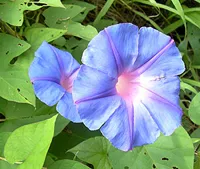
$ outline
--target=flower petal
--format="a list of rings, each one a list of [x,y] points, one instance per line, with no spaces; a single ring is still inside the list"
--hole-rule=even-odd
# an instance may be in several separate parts
[[[148,94],[144,95],[145,97],[145,98],[150,94],[152,95],[154,93],[165,99],[172,103],[178,107],[179,107],[179,98],[180,86],[180,82],[179,77],[169,77],[167,78],[162,78],[158,80],[153,80],[149,81],[149,80],[141,82],[141,86],[147,90],[143,92],[145,92]],[[151,90],[153,93],[150,93]]]
[[[60,100],[57,105],[56,110],[64,117],[68,119],[73,122],[81,122],[81,120],[76,108],[76,106],[75,106],[72,98],[72,94],[67,92],[66,92]]]
[[[84,65],[83,64],[80,68],[79,72],[76,79],[75,79],[72,92],[73,98],[77,104],[80,102],[101,98],[116,94],[115,83],[116,85],[117,80],[113,78],[109,77],[109,76],[102,72]]]
[[[47,80],[60,82],[61,77],[64,76],[69,76],[79,68],[79,65],[76,60],[72,57],[70,53],[58,49],[44,41],[37,51],[35,53],[36,56],[33,61],[29,69],[29,76],[31,79],[31,81],[40,80]]]
[[[59,67],[57,59],[54,52],[53,52],[51,47],[49,46],[51,45],[46,42],[43,42],[42,44],[35,53],[36,56],[30,66],[29,71],[29,76],[31,80],[32,81],[39,80],[37,79],[41,80],[41,78],[48,79],[46,78],[53,79],[58,82],[59,82],[61,74],[60,71],[60,67]]]
[[[127,151],[132,149],[132,134],[133,134],[130,129],[128,113],[125,101],[121,100],[121,104],[115,111],[112,115],[100,129],[102,133],[115,147],[124,151]],[[133,118],[132,121],[133,123]]]
[[[108,74],[110,76],[115,78],[120,74],[121,74],[124,68],[129,69],[133,64],[134,63],[137,56],[138,40],[138,27],[132,24],[128,23],[123,23],[125,24],[119,24],[112,26],[109,27],[99,33],[96,37],[92,39],[88,46],[88,47],[84,52],[82,60],[82,62],[86,65],[101,71]]]
[[[64,94],[65,93],[65,89],[61,86],[58,84],[54,82],[48,81],[35,81],[34,83],[33,81],[34,90],[37,97],[43,102],[49,106],[52,106],[56,104],[61,98]]]
[[[151,116],[151,115],[141,101],[140,101],[134,104],[134,130],[133,132],[134,136],[133,143],[133,147],[137,146],[141,146],[145,144],[149,144],[154,142],[158,137],[160,135],[160,131],[157,125],[154,121],[154,120]]]
[[[155,122],[158,126],[161,131],[164,135],[170,135],[176,128],[180,126],[181,122],[182,115],[182,111],[179,105],[178,99],[179,87],[180,86],[175,83],[178,83],[178,78],[173,78],[170,80],[165,80],[162,85],[161,83],[163,82],[155,82],[151,84],[151,87],[147,88],[146,87],[142,87],[145,93],[145,98],[142,99],[143,104],[145,105]],[[174,83],[170,83],[170,81],[172,82]],[[152,85],[154,84],[155,86]]]
[[[120,109],[121,105],[121,99],[119,96],[115,95],[114,96],[110,96],[96,99],[80,102],[77,106],[79,113],[83,123],[91,130],[96,130],[100,128],[108,119],[117,109]]]
[[[184,64],[181,58],[181,55],[174,42],[170,37],[152,28],[147,28],[143,27],[140,29],[139,46],[139,54],[132,71],[132,75],[139,76],[142,74],[145,77],[152,77],[156,78],[159,76],[165,77],[166,76],[178,75],[184,71]]]

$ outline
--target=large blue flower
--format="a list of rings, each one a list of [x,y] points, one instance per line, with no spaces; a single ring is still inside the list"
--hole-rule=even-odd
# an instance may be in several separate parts
[[[49,106],[52,106],[58,103],[56,108],[59,113],[70,120],[74,122],[81,122],[80,117],[72,99],[72,88],[73,82],[77,75],[80,66],[78,62],[72,57],[70,53],[62,51],[54,47],[46,42],[43,42],[42,44],[36,52],[35,57],[29,69],[29,76],[33,84],[35,93],[38,98]]]
[[[100,128],[103,135],[110,140],[113,145],[118,148],[125,151],[130,150],[136,146],[152,143],[157,139],[161,132],[165,135],[170,135],[181,123],[182,111],[179,105],[179,95],[180,83],[177,75],[181,74],[184,70],[184,64],[181,58],[181,55],[174,42],[170,37],[152,28],[141,27],[139,30],[138,27],[132,24],[124,23],[126,24],[118,24],[107,28],[100,32],[89,44],[86,50],[84,51],[82,60],[83,64],[74,82],[72,94],[78,109],[81,118],[84,124],[91,130],[96,130]]]

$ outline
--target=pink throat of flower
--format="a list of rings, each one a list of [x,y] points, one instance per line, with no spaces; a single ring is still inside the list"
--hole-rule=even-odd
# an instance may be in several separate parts
[[[68,92],[71,93],[72,91],[72,82],[69,78],[65,77],[63,77],[60,82],[61,86]]]
[[[130,81],[130,77],[128,75],[124,75],[124,74],[120,76],[119,75],[118,81],[116,85],[116,89],[118,94],[124,98],[126,98],[130,96],[132,96],[133,92],[134,92],[134,88],[137,87]]]

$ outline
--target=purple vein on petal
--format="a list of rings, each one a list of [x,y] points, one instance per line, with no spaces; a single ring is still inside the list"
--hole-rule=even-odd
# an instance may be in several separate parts
[[[163,48],[155,55],[148,61],[140,67],[136,69],[136,70],[131,73],[131,75],[136,76],[138,76],[145,72],[147,69],[151,67],[151,66],[155,61],[159,59],[159,58],[164,52],[170,48],[170,47],[174,42],[174,41],[172,38],[167,45]]]
[[[140,87],[144,89],[149,93],[150,93],[150,96],[148,96],[155,100],[165,103],[175,108],[180,112],[182,112],[181,108],[180,108],[165,98],[164,98],[158,94],[152,91],[141,85],[137,85]]]
[[[118,52],[109,34],[107,30],[107,28],[105,28],[104,31],[108,38],[108,40],[109,42],[114,55],[116,63],[118,70],[117,71],[119,75],[122,71],[123,67],[122,68],[122,63]]]
[[[60,69],[60,73],[62,73],[63,67],[64,69],[63,63],[60,57],[57,53],[53,48],[52,46],[49,46],[53,52],[56,56],[57,61]]]
[[[111,96],[116,95],[116,90],[112,88],[113,89],[111,89],[107,91],[99,93],[101,94],[96,94],[96,95],[83,98],[76,101],[75,100],[75,104],[78,104],[82,102],[93,100],[102,98]]]
[[[134,138],[133,133],[134,127],[133,122],[134,124],[134,119],[133,121],[134,117],[134,111],[133,113],[134,110],[132,102],[131,104],[131,99],[129,100],[130,99],[125,99],[126,104],[128,112],[129,123],[129,127],[130,131],[129,130],[130,136],[130,143],[132,143]],[[132,150],[132,145],[130,145],[130,149],[128,150]]]
[[[55,78],[49,77],[34,77],[36,78],[32,78],[31,81],[33,83],[36,81],[49,81],[54,82],[58,84],[59,84],[59,80]]]

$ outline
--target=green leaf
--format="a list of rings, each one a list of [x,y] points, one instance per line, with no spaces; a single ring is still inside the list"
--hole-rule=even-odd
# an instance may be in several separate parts
[[[85,26],[77,22],[73,21],[73,17],[74,18],[79,15],[79,14],[85,10],[85,9],[86,8],[75,5],[65,5],[65,9],[55,8],[49,8],[44,11],[43,14],[45,18],[45,23],[50,27],[54,28],[67,30],[66,34],[69,35],[71,35],[79,37],[89,41],[90,40],[98,33],[96,29],[93,27],[89,25],[87,26]]]
[[[194,155],[194,150],[192,142],[186,131],[181,127],[180,127],[170,136],[160,136],[159,138],[154,144],[142,146],[143,147],[138,147],[129,152],[123,152],[119,150],[115,149],[111,149],[109,153],[109,157],[112,163],[114,169],[123,169],[121,168],[138,169],[140,168],[145,169],[150,169],[154,168],[163,169],[192,169],[193,167]]]
[[[94,21],[94,25],[98,24],[101,19],[107,12],[111,6],[113,4],[114,0],[107,0],[107,1],[99,13]]]
[[[108,19],[101,19],[100,22],[99,22],[95,24],[95,28],[99,31],[103,30],[104,28],[112,25],[117,24],[117,21]]]
[[[43,165],[46,155],[53,137],[55,121],[57,117],[57,115],[47,120],[32,124],[27,125],[19,128],[14,131],[8,139],[6,144],[4,153],[7,160],[11,163],[22,161],[22,165],[21,163],[18,169],[41,169]]]
[[[69,123],[71,121],[65,118],[59,114],[58,115],[58,116],[55,123],[55,127],[54,136],[58,135]]]
[[[29,29],[28,27],[24,33],[24,35],[29,43],[31,44],[31,48],[22,55],[23,56],[19,58],[17,62],[19,65],[23,66],[27,69],[29,68],[30,64],[33,60],[35,51],[36,51],[43,41],[45,41],[49,42],[54,40],[62,36],[66,31],[67,30],[63,30],[51,28],[41,28],[29,27]]]
[[[57,161],[48,167],[48,169],[91,169],[85,165],[84,165],[81,163],[76,161],[68,160],[60,160],[58,161]]]
[[[199,169],[200,167],[200,153],[198,151],[197,155],[196,160],[194,164],[194,169]]]
[[[110,169],[111,167],[110,163],[108,159],[108,151],[110,147],[110,143],[103,137],[94,137],[96,138],[91,138],[81,143],[68,151],[73,153],[80,159],[93,165],[95,169],[101,169],[105,168],[106,169]]]
[[[66,33],[66,30],[57,29],[51,28],[30,28],[32,27],[28,28],[25,32],[24,35],[29,43],[30,43],[32,48],[37,49],[41,44],[45,39],[48,42],[52,41],[56,39]]]
[[[198,27],[199,29],[200,27],[200,20],[199,19],[200,15],[200,11],[193,11],[185,13],[185,15],[186,19],[194,25]]]
[[[1,161],[0,159],[0,168],[3,169],[17,169],[17,165],[9,164],[9,163],[5,161]]]
[[[173,4],[177,10],[180,16],[183,21],[185,28],[186,31],[187,31],[186,20],[185,19],[185,15],[182,7],[180,2],[178,1],[180,0],[171,0]],[[187,32],[184,32],[186,33],[187,35]]]
[[[200,125],[200,91],[192,100],[191,104],[190,102],[189,110],[188,112],[191,120],[195,123],[199,125]]]
[[[180,83],[181,89],[185,91],[186,89],[191,91],[196,94],[197,94],[197,90],[195,88],[188,84],[183,82]]]
[[[10,102],[0,98],[0,104],[1,110],[5,117],[5,121],[4,122],[0,124],[0,132],[11,132],[20,127],[28,124],[33,123],[44,120],[50,118],[57,113],[56,110],[55,105],[54,107],[50,107],[41,102],[42,101],[37,100],[36,105],[36,110],[33,106],[26,104],[21,104],[14,102]],[[55,125],[55,129],[54,136],[58,134],[67,126],[70,121],[66,119],[59,114],[58,114]]]
[[[67,40],[66,41],[65,46],[67,50],[68,51],[69,51],[76,60],[80,63],[81,63],[81,58],[84,50],[85,50],[88,45],[88,41],[82,39],[80,40],[77,39],[73,37]]]
[[[68,4],[74,5],[81,6],[79,7],[83,7],[86,9],[73,18],[73,21],[80,22],[82,22],[90,11],[95,9],[97,7],[92,4],[86,2],[75,0],[66,0],[61,2],[64,4],[66,4],[70,5]]]
[[[0,156],[3,157],[4,155],[3,151],[4,153],[4,147],[8,138],[11,134],[11,132],[1,132],[0,135]]]
[[[17,102],[22,103],[28,103],[34,105],[35,103],[35,98],[32,87],[27,74],[27,70],[25,69],[21,66],[15,63],[14,64],[12,63],[14,58],[15,58],[30,48],[30,45],[27,43],[10,35],[0,33],[0,55],[1,59],[0,66],[0,88],[3,90],[0,90],[0,96],[8,100]]]
[[[86,40],[89,41],[93,38],[98,34],[97,29],[90,25],[85,26],[77,22],[72,21],[68,21],[67,31],[67,35],[70,35],[78,37]]]
[[[58,135],[53,139],[49,152],[52,154],[53,154],[60,159],[64,159],[65,158],[69,159],[73,159],[74,155],[71,153],[66,153],[67,151],[68,150],[72,148],[78,144],[88,139],[89,138],[97,136],[99,136],[102,134],[98,131],[91,131],[84,126],[83,124],[79,123],[69,123],[65,129]],[[63,146],[58,146],[58,145],[62,145]]]
[[[42,3],[44,3],[48,5],[48,6],[57,7],[64,7],[60,0],[40,0],[37,2],[41,4]],[[36,2],[36,4],[37,4],[37,3]]]
[[[181,19],[179,20],[178,20],[172,23],[163,29],[163,32],[166,34],[168,34],[174,31],[178,28],[183,25],[183,21]]]
[[[17,26],[21,26],[23,22],[24,18],[24,16],[23,14],[25,10],[27,10],[31,11],[36,10],[42,7],[42,6],[46,6],[63,7],[62,2],[61,4],[60,0],[40,0],[35,3],[30,0],[11,0],[9,1],[4,1],[1,3],[0,4],[0,18],[4,21],[12,25]]]
[[[17,26],[21,26],[23,22],[24,18],[23,13],[25,10],[36,10],[42,7],[43,6],[38,6],[31,2],[29,4],[30,0],[16,0],[14,1],[9,1],[2,3],[0,3],[0,18],[4,21],[12,25]]]
[[[194,53],[193,60],[193,65],[200,65],[200,47],[199,49],[200,43],[200,29],[197,27],[191,24],[188,24],[188,40],[192,48]]]

